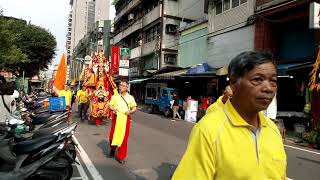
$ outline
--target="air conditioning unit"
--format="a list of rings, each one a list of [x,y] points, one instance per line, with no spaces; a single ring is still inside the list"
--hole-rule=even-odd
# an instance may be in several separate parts
[[[129,14],[128,16],[128,20],[133,20],[134,18],[134,14]]]
[[[177,33],[177,25],[169,24],[167,24],[166,27],[166,33],[169,34],[173,34]]]
[[[176,57],[174,56],[169,56],[165,57],[165,61],[164,59],[165,63],[171,64],[175,64],[176,62]]]

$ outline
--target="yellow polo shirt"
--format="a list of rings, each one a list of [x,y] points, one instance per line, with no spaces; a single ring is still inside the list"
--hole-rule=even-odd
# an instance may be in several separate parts
[[[122,99],[121,95],[117,93],[113,95],[110,101],[110,105],[114,106],[117,110],[123,113],[124,113],[129,110],[129,108],[131,109],[134,107],[138,106],[137,105],[134,99],[134,97],[127,93],[125,96],[123,96],[124,99]],[[128,103],[126,104],[126,101]],[[129,107],[128,109],[128,106],[130,106]],[[125,101],[123,100],[125,99]],[[127,105],[128,104],[129,105],[127,106]]]
[[[207,109],[206,113],[209,113],[214,111],[218,109],[219,108],[220,108],[224,105],[222,101],[222,97],[224,96],[220,96],[217,100],[217,101],[210,105]]]
[[[87,101],[88,101],[86,92],[82,90],[78,90],[77,92],[77,96],[79,101],[79,103],[87,103]]]
[[[65,91],[67,90],[62,90],[60,91],[59,92],[59,97],[65,96],[63,97],[65,97],[66,105],[69,105],[70,107],[71,103],[72,95],[72,91],[71,90]]]
[[[253,133],[250,129],[252,126],[247,123],[236,111],[229,100],[228,100],[224,106],[216,111],[206,114],[199,123],[195,125],[191,133],[187,149],[172,178],[174,180],[226,180],[263,180],[267,179],[282,180],[286,180],[286,156],[283,145],[281,136],[275,124],[269,119],[259,113],[260,122],[261,126],[257,133]]]

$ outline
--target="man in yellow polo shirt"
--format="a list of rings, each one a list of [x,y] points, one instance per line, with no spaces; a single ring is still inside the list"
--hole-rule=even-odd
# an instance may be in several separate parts
[[[262,114],[261,111],[266,109],[272,100],[277,90],[277,76],[275,64],[271,54],[252,51],[241,53],[232,60],[229,65],[229,71],[230,85],[234,94],[231,99],[227,100],[226,104],[214,111],[206,114],[198,124],[196,124],[191,133],[187,149],[172,178],[174,180],[241,180],[263,180],[267,179],[282,180],[286,180],[286,156],[283,145],[281,136],[277,127],[273,122]]]
[[[66,105],[67,109],[71,109],[71,102],[72,96],[73,94],[68,85],[65,85],[63,90],[59,91],[59,97],[65,97]]]
[[[79,91],[78,89],[77,95],[77,99],[79,106],[79,113],[81,121],[83,121],[88,118],[86,116],[87,113],[87,110],[89,106],[88,104],[88,100],[86,92],[86,88],[87,87],[83,86],[82,87]]]
[[[133,96],[132,96],[127,92],[128,88],[128,83],[125,81],[121,81],[119,87],[120,93],[115,93],[112,97],[110,101],[109,108],[117,114],[112,117],[112,123],[110,132],[109,137],[110,146],[111,150],[110,149],[109,158],[114,157],[116,148],[119,147],[116,159],[119,163],[123,164],[127,155],[127,146],[129,135],[130,127],[130,123],[131,119],[130,114],[135,113],[137,105]]]

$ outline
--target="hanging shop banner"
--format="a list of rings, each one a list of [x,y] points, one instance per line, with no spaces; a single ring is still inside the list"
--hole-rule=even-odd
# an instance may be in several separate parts
[[[114,74],[118,74],[119,72],[119,52],[120,48],[117,46],[112,46],[111,53],[112,54],[111,57],[111,62],[112,66],[111,69],[113,73]]]

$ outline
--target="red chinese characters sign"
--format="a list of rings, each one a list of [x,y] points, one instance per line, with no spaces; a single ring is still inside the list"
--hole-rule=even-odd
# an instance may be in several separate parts
[[[111,70],[113,74],[118,74],[119,72],[119,54],[120,48],[117,46],[112,46],[111,53],[111,61],[112,67],[111,65]]]

